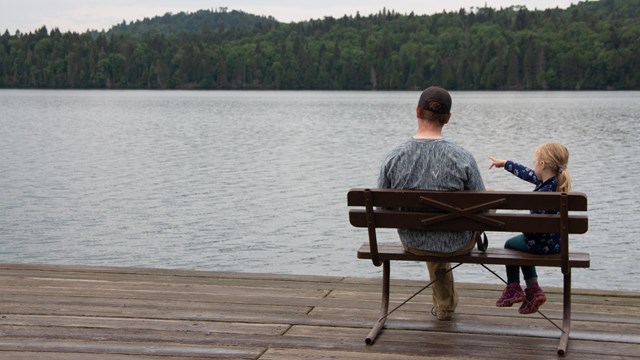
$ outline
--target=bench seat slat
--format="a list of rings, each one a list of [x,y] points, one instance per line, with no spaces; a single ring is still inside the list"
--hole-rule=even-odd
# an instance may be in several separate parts
[[[380,260],[394,260],[427,261],[431,260],[438,261],[445,261],[453,263],[466,263],[483,264],[506,265],[545,266],[559,267],[561,264],[560,254],[541,255],[500,248],[489,248],[484,254],[476,249],[469,254],[449,257],[431,256],[425,256],[417,255],[406,252],[401,243],[378,243],[378,249]],[[584,268],[590,268],[590,253],[574,252],[569,253],[569,263],[571,267]],[[368,241],[362,245],[356,254],[359,259],[371,259],[371,253]]]

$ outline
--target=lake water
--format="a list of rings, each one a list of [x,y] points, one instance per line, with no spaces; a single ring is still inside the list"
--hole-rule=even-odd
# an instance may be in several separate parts
[[[378,277],[381,271],[368,261],[355,259],[358,246],[367,239],[366,230],[351,228],[347,218],[346,194],[349,188],[375,186],[380,163],[388,149],[410,137],[416,128],[415,107],[420,92],[360,92],[92,91],[0,90],[0,262],[15,262],[123,266],[250,272]],[[571,150],[570,169],[574,190],[588,194],[590,225],[589,233],[573,237],[572,250],[591,252],[592,268],[573,270],[574,287],[605,289],[640,290],[640,241],[636,238],[640,230],[640,92],[453,92],[452,122],[445,129],[445,137],[469,149],[476,156],[486,185],[495,189],[531,191],[533,187],[501,169],[488,171],[490,155],[530,164],[536,145],[548,141],[561,141]],[[456,269],[457,281],[499,283],[491,274],[475,264]],[[393,278],[426,279],[426,267],[418,263],[397,265],[392,270]],[[541,284],[561,287],[559,270],[540,268]],[[490,235],[490,246],[501,247],[508,234]],[[395,231],[381,232],[380,240],[397,241]]]

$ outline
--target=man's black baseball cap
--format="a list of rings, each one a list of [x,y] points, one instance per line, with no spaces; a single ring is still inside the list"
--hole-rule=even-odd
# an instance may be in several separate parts
[[[424,90],[421,95],[418,104],[421,109],[425,109],[439,114],[446,114],[450,113],[451,106],[452,102],[451,97],[447,90],[441,87],[437,86],[431,86]]]

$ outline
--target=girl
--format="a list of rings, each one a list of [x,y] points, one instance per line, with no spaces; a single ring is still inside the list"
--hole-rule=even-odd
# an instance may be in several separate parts
[[[512,161],[489,157],[492,162],[489,169],[502,167],[522,179],[536,185],[534,191],[545,192],[567,192],[571,190],[569,174],[567,168],[569,153],[566,147],[557,143],[546,143],[539,146],[535,152],[533,170]],[[518,313],[525,314],[535,313],[542,304],[547,300],[543,290],[538,286],[536,270],[534,266],[528,266],[506,265],[508,283],[501,296],[496,302],[497,307],[510,307],[516,303],[522,302]],[[558,233],[524,233],[507,240],[504,248],[542,254],[552,254],[560,252],[560,237]],[[519,273],[521,267],[526,286],[524,294],[520,285]],[[530,213],[545,214],[558,213],[544,210],[537,210]]]

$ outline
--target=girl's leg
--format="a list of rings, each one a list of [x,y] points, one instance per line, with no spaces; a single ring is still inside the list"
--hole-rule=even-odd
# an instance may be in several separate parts
[[[524,293],[519,283],[519,266],[515,265],[507,265],[506,268],[508,284],[504,290],[500,298],[496,302],[496,306],[501,307],[510,307],[514,304],[524,301]],[[508,249],[526,250],[526,241],[523,235],[518,235],[506,241],[504,247]]]
[[[504,249],[510,249],[522,251],[528,251],[528,248],[526,244],[526,239],[524,234],[519,234],[507,240],[504,245]],[[511,284],[515,282],[519,282],[519,270],[520,266],[514,265],[506,265],[507,278],[507,282]],[[528,267],[522,266],[523,273],[525,280],[529,278],[531,274],[531,269],[524,269],[527,268],[533,268],[533,272],[535,275],[535,267]]]
[[[519,313],[524,314],[528,314],[535,313],[542,304],[546,301],[546,297],[543,291],[539,287],[537,281],[537,274],[535,266],[521,266],[523,275],[528,287],[525,290],[525,300],[519,309]],[[526,239],[523,233],[510,239],[506,242],[504,248],[511,249],[522,251],[528,251]],[[515,276],[518,281],[518,266],[513,266],[515,269],[515,275],[508,273],[508,276]]]

